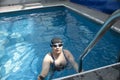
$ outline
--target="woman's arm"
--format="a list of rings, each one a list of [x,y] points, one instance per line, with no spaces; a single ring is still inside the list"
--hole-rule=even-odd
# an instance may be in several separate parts
[[[78,70],[78,65],[76,61],[75,61],[73,56],[70,51],[66,51],[68,55],[68,59],[69,61],[72,65],[76,71],[76,72],[80,72]]]
[[[47,54],[44,59],[43,62],[42,66],[42,70],[39,76],[38,75],[38,80],[44,80],[44,79],[47,75],[49,71],[50,67],[50,56]]]

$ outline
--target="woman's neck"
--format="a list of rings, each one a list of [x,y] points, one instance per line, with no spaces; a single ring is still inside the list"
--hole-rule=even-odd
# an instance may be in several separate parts
[[[52,52],[52,53],[54,57],[54,58],[58,58],[58,56],[63,52],[58,53]]]

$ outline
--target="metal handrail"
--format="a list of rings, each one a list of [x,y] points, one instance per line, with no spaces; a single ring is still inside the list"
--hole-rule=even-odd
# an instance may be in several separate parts
[[[120,9],[119,9],[115,11],[104,23],[102,27],[93,39],[90,43],[86,48],[82,54],[81,56],[80,54],[79,61],[79,72],[83,71],[82,70],[82,64],[83,60],[88,53],[88,52],[92,51],[91,50],[99,40],[104,34],[107,30],[108,32],[108,28],[109,30],[113,24],[120,19]]]

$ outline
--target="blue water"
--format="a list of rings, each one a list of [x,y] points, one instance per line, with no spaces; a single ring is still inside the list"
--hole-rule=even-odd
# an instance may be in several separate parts
[[[0,80],[37,80],[37,76],[38,76],[41,70],[41,66],[43,58],[46,54],[47,53],[51,51],[50,45],[50,40],[54,37],[60,37],[63,39],[64,43],[64,47],[65,49],[69,49],[75,58],[76,61],[79,62],[79,56],[84,50],[93,38],[97,32],[101,27],[101,25],[74,12],[66,8],[61,6],[58,7],[56,7],[37,9],[30,10],[5,13],[1,13],[0,16]],[[118,61],[120,53],[120,42],[119,44],[120,38],[120,34],[117,33],[111,30],[109,30],[93,49],[86,57],[83,62],[83,66],[84,70],[88,70],[93,69],[107,65],[115,63]],[[74,69],[64,70],[64,74],[56,73],[54,78],[70,75],[75,73]]]

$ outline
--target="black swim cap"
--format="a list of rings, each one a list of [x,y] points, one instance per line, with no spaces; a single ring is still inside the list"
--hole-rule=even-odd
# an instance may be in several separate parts
[[[62,43],[62,39],[60,38],[54,38],[51,40],[51,44],[60,43]]]

